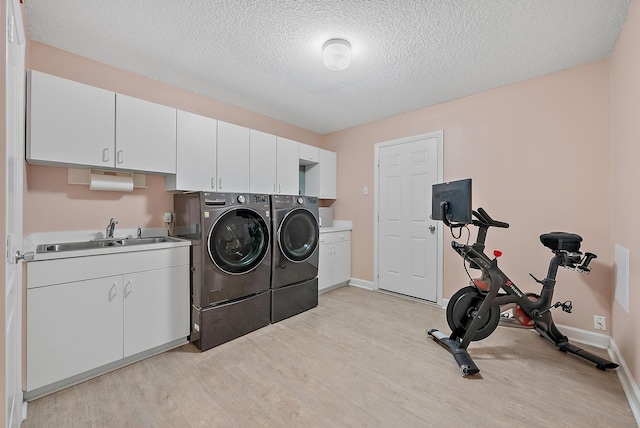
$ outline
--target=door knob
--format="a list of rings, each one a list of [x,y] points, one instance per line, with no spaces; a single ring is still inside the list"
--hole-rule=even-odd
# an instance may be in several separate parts
[[[437,228],[433,225],[431,225],[428,227],[431,232],[434,232],[436,229]]]

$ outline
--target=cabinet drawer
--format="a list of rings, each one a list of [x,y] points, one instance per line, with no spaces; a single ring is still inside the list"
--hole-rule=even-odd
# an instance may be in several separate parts
[[[330,232],[320,233],[319,240],[319,244],[328,244],[345,241],[350,241],[350,237],[351,233],[350,231],[340,231],[338,232]]]

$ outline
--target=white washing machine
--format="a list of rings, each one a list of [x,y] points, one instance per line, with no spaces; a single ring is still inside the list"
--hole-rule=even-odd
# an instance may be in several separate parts
[[[219,193],[199,192],[174,195],[175,236],[191,240],[191,297],[192,305],[191,340],[203,351],[270,324],[271,228],[269,195],[237,193]]]
[[[319,247],[318,198],[306,196],[286,195],[271,195],[272,231],[271,296],[271,322],[276,322],[315,307],[318,303],[318,283],[317,279],[319,256]]]

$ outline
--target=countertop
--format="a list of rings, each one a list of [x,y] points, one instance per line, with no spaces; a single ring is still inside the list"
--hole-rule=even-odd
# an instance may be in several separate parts
[[[113,246],[102,248],[95,248],[83,250],[40,253],[35,252],[36,247],[41,244],[48,244],[74,242],[89,241],[103,238],[102,233],[97,233],[94,231],[70,231],[66,232],[35,233],[28,236],[23,242],[24,253],[33,252],[34,256],[33,262],[48,260],[114,254],[127,252],[144,251],[186,246],[191,246],[191,241],[182,239],[174,238],[176,242],[170,242],[154,243],[119,247]],[[143,229],[143,237],[152,237],[167,236],[166,229],[158,228],[154,229]],[[131,230],[119,230],[114,237],[124,239],[135,239],[136,229]]]
[[[352,221],[342,220],[334,220],[332,227],[320,227],[319,230],[320,234],[325,233],[335,232],[348,231],[352,231]]]

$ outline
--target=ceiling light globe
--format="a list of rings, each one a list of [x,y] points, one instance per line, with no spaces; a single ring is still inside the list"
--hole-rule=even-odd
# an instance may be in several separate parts
[[[337,71],[346,69],[350,65],[351,46],[348,41],[341,39],[331,39],[326,42],[323,47],[323,58],[324,64],[328,69]]]

